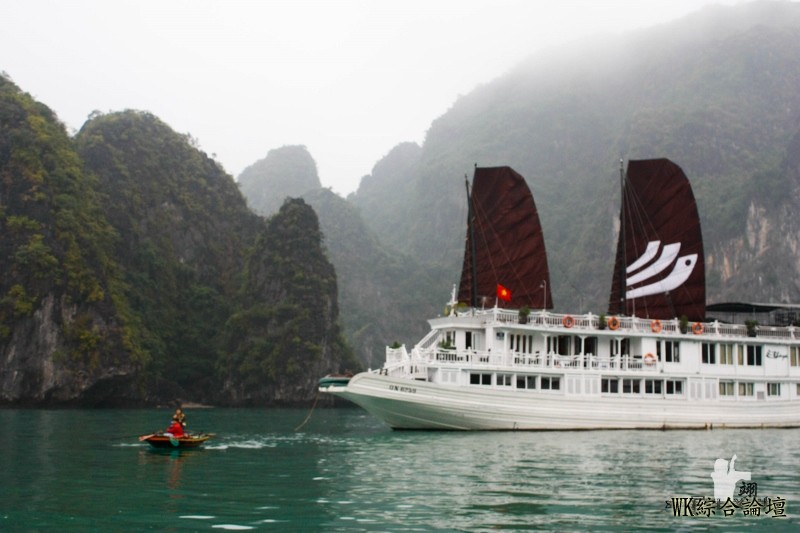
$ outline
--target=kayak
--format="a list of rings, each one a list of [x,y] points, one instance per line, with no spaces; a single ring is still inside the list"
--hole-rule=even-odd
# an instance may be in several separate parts
[[[139,437],[139,441],[145,441],[155,448],[171,448],[175,449],[194,448],[201,446],[205,442],[213,436],[210,434],[187,434],[180,437],[175,437],[168,434],[159,433]]]

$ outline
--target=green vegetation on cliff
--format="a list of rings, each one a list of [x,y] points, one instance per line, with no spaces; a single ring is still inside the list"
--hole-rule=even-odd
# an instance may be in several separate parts
[[[296,396],[298,387],[308,383],[307,376],[320,377],[333,356],[340,361],[339,367],[354,369],[358,367],[340,333],[338,324],[329,319],[338,315],[336,273],[322,250],[322,236],[315,212],[301,199],[286,200],[278,213],[269,219],[267,230],[258,240],[248,260],[241,292],[238,301],[241,311],[234,313],[226,324],[223,346],[227,356],[223,368],[231,378],[230,394],[240,402],[251,403],[268,395],[286,400]]]
[[[54,115],[7,80],[0,77],[0,269],[5,273],[0,283],[0,403],[26,404],[129,405],[186,400],[231,404],[242,403],[238,390],[248,389],[247,403],[298,402],[314,398],[316,380],[348,360],[350,352],[338,332],[335,273],[324,256],[315,215],[292,218],[293,235],[251,213],[233,180],[219,165],[194,147],[190,137],[177,134],[150,113],[131,111],[93,116],[72,141]],[[227,370],[229,332],[224,328],[253,304],[268,301],[269,312],[281,317],[276,334],[281,363],[266,374],[238,373],[233,377]],[[250,351],[248,363],[265,368],[274,364],[275,350]],[[319,301],[334,302],[307,313],[312,307],[303,287],[313,288]],[[252,324],[236,329],[246,337],[261,334],[260,325]],[[310,235],[297,252],[298,235]],[[296,317],[286,324],[281,320],[290,314]],[[246,388],[235,380],[247,379]]]
[[[149,355],[142,345],[134,315],[127,300],[120,267],[113,253],[113,246],[119,237],[103,215],[96,181],[83,171],[81,162],[63,128],[49,109],[21,91],[8,79],[0,77],[0,273],[0,362],[0,400],[33,402],[69,400],[73,390],[118,370],[128,372],[149,362]],[[49,374],[44,384],[41,371],[56,362]]]

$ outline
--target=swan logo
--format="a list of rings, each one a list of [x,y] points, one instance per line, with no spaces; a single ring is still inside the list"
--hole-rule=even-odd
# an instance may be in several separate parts
[[[644,285],[626,291],[627,298],[637,298],[671,291],[682,285],[689,278],[698,260],[698,254],[688,254],[679,257],[681,243],[675,243],[662,246],[660,241],[650,241],[642,255],[626,268],[626,286],[631,287],[641,282],[657,279]],[[671,267],[672,269],[666,277],[656,279]]]
[[[751,472],[736,471],[734,464],[737,457],[735,453],[729,463],[726,459],[717,459],[714,466],[714,472],[712,472],[711,477],[714,483],[714,499],[724,501],[729,498],[733,498],[736,485],[741,481],[751,481]],[[739,496],[745,495],[746,491],[749,495],[756,496],[756,483],[745,484],[740,491]]]

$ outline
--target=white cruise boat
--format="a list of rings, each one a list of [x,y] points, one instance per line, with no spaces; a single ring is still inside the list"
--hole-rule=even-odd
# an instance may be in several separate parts
[[[731,324],[705,320],[705,288],[702,239],[694,196],[682,169],[666,159],[631,161],[623,177],[620,234],[608,313],[603,315],[552,313],[549,276],[543,238],[533,198],[523,178],[508,167],[476,168],[471,194],[464,264],[460,283],[443,315],[430,321],[431,331],[409,351],[405,346],[387,348],[385,366],[344,379],[322,379],[319,390],[352,401],[396,429],[509,430],[642,429],[768,427],[800,427],[800,345],[798,328]],[[493,307],[479,305],[488,300]]]

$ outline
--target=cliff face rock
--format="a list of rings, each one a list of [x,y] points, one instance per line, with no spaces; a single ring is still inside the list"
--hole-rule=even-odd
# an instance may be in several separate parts
[[[49,405],[83,400],[90,402],[112,400],[98,392],[97,385],[108,380],[117,380],[123,390],[135,388],[137,372],[147,361],[147,354],[139,348],[137,334],[128,327],[129,304],[121,295],[119,266],[109,253],[109,245],[117,237],[103,217],[92,180],[83,174],[79,161],[62,126],[48,108],[34,101],[6,79],[0,78],[0,251],[0,364],[0,403]]]
[[[302,199],[289,199],[269,221],[266,232],[260,236],[248,261],[242,291],[240,295],[241,309],[230,318],[225,327],[224,351],[227,355],[224,364],[226,375],[223,394],[235,404],[243,405],[310,400],[316,395],[316,384],[321,376],[347,368],[355,371],[357,366],[339,331],[336,275],[322,249],[322,236],[316,214]]]
[[[426,319],[442,309],[441,303],[447,299],[453,278],[444,276],[441,268],[422,265],[419,260],[395,252],[388,236],[383,242],[364,224],[364,217],[370,217],[374,223],[392,219],[386,214],[400,206],[400,202],[382,202],[382,193],[389,187],[399,196],[406,194],[395,181],[412,174],[421,148],[414,143],[403,143],[375,165],[372,175],[363,177],[356,203],[353,195],[346,201],[329,190],[318,186],[304,190],[302,197],[316,212],[324,238],[324,248],[337,273],[338,301],[343,332],[361,364],[374,368],[383,364],[386,346],[394,342],[414,343],[427,331]],[[277,201],[282,193],[274,187],[276,176],[263,171],[258,174],[255,169],[266,166],[276,169],[291,163],[284,156],[280,156],[281,166],[276,162],[282,151],[271,151],[268,158],[250,167],[245,186],[244,173],[239,179],[250,206],[256,208]],[[281,170],[289,176],[303,175],[315,167],[307,151],[303,148],[293,150],[299,168]],[[314,179],[306,182],[306,186],[318,181],[314,169]]]
[[[263,228],[263,222],[249,211],[233,180],[212,160],[193,146],[191,138],[177,134],[150,113],[128,111],[93,117],[79,132],[75,140],[87,172],[97,177],[98,189],[104,195],[103,212],[121,237],[114,245],[114,254],[124,266],[126,296],[131,303],[143,338],[143,346],[153,358],[153,364],[148,366],[146,376],[156,397],[164,390],[167,398],[174,394],[197,401],[212,402],[219,388],[215,369],[219,356],[217,345],[222,326],[234,307],[233,299],[238,289],[238,275],[243,270],[247,248]]]
[[[715,244],[706,258],[712,269],[711,280],[716,289],[709,294],[710,301],[722,301],[742,299],[742,295],[752,294],[759,295],[749,301],[796,303],[800,289],[800,262],[798,256],[800,233],[800,222],[797,218],[797,207],[800,203],[800,131],[789,144],[785,160],[775,170],[755,177],[756,188],[747,209],[744,235]]]
[[[441,267],[425,266],[415,258],[403,255],[381,242],[365,224],[360,210],[327,189],[305,194],[304,199],[313,206],[318,215],[325,234],[328,254],[338,273],[340,315],[344,331],[359,360],[367,367],[374,368],[381,367],[385,359],[386,346],[396,342],[412,345],[430,330],[426,320],[441,311],[453,279]]]
[[[107,197],[106,214],[123,237],[116,251],[127,268],[130,298],[146,332],[147,346],[157,363],[148,368],[148,376],[190,398],[204,402],[231,405],[262,405],[268,403],[297,403],[314,397],[316,379],[338,368],[347,347],[338,334],[335,272],[324,257],[318,224],[311,208],[292,209],[268,222],[251,212],[233,180],[218,165],[192,146],[191,139],[177,134],[151,114],[129,111],[96,118],[81,129],[78,140],[87,167],[99,177],[100,188]]]
[[[413,197],[416,192],[413,187],[414,179],[420,172],[420,159],[422,155],[422,148],[415,143],[408,142],[397,145],[384,157],[374,165],[371,174],[362,177],[357,191],[348,197],[348,201],[357,206],[364,220],[380,239],[383,245],[389,249],[401,250],[405,248],[405,240],[399,230],[397,221],[401,221],[410,211],[405,201]]]
[[[268,224],[249,210],[235,182],[216,163],[194,147],[190,137],[177,134],[151,114],[133,111],[94,116],[72,141],[51,111],[25,94],[5,78],[0,78],[0,273],[0,405],[136,406],[188,401],[240,405],[302,402],[314,397],[316,379],[341,367],[350,352],[338,332],[335,273],[325,259],[315,216],[308,206]],[[228,347],[262,337],[267,341],[248,344],[244,366],[230,366]],[[267,330],[260,314],[270,315]]]

